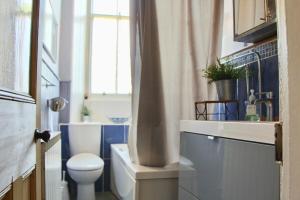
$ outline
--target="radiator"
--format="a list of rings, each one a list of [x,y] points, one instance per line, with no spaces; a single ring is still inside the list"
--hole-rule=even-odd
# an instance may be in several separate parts
[[[61,178],[61,140],[59,140],[56,144],[46,151],[45,156],[45,178],[46,188],[45,186],[46,194],[46,200],[62,200]]]

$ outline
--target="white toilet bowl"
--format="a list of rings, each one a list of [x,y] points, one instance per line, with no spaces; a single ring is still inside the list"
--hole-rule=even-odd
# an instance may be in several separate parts
[[[94,154],[90,153],[80,153],[72,157],[68,160],[67,165],[68,172],[70,176],[77,184],[77,200],[95,200],[95,191],[94,184],[96,180],[100,177],[103,171],[104,165],[104,163],[102,159],[98,156]]]

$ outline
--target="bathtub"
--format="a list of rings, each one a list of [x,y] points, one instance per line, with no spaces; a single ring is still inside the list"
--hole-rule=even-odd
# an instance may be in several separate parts
[[[134,164],[130,161],[127,144],[112,144],[111,147],[111,188],[113,193],[121,200],[174,200],[178,199],[178,165],[173,165],[167,166],[163,168],[149,167]]]

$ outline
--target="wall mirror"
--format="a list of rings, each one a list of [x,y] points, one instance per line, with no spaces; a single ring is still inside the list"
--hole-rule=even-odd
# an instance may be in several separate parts
[[[272,36],[276,35],[277,30],[276,21],[276,4],[275,0],[233,0],[234,12],[234,31],[235,41],[244,42],[258,42]]]

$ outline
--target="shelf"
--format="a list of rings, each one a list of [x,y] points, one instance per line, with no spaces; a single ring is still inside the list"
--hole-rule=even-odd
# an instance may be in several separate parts
[[[229,116],[233,116],[237,117],[237,120],[239,120],[239,101],[237,100],[208,100],[206,101],[199,101],[195,102],[195,114],[196,120],[200,120],[202,116],[203,121],[204,120],[208,120],[208,116],[219,115],[223,115],[227,121]],[[223,104],[224,108],[224,112],[208,113],[208,105],[210,104]],[[228,107],[229,104],[235,104],[236,108],[236,112],[231,112]],[[201,105],[203,105],[203,109],[200,108]]]

